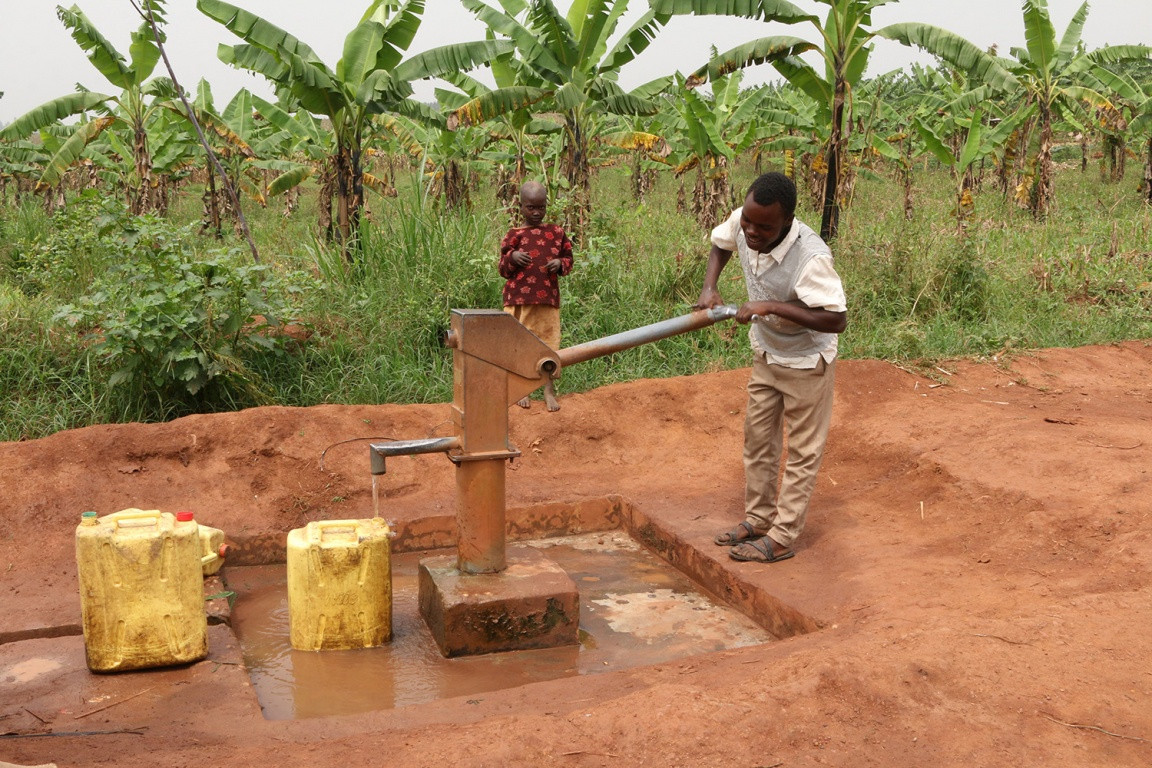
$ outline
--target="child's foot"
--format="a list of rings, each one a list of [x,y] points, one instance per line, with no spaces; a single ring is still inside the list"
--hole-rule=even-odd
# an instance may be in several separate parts
[[[530,398],[526,397],[518,401],[517,404],[520,408],[529,409],[531,405]]]
[[[546,406],[549,412],[555,412],[560,410],[560,405],[556,399],[552,383],[549,381],[545,386],[543,394]]]

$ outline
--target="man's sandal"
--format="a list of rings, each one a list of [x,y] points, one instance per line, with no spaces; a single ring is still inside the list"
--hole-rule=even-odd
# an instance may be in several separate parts
[[[766,536],[752,541],[745,541],[740,545],[732,548],[729,554],[731,558],[738,561],[772,563],[791,558],[796,554],[792,549],[787,549],[777,555],[774,550],[775,542],[770,538]]]
[[[763,535],[755,530],[747,521],[742,521],[736,527],[729,531],[717,535],[714,539],[714,544],[722,546],[733,546],[739,543],[756,539]]]

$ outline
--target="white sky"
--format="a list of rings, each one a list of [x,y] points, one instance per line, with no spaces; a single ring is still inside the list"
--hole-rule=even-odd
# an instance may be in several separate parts
[[[95,91],[108,92],[111,87],[87,60],[55,14],[56,3],[46,0],[0,0],[0,93],[0,122],[6,123],[40,104],[73,91],[78,82]],[[814,32],[810,24],[790,26],[715,17],[674,17],[650,47],[621,72],[621,84],[629,88],[677,70],[687,73],[706,62],[712,45],[721,51],[769,34],[788,34],[811,40]],[[223,27],[197,12],[194,0],[168,0],[168,52],[181,84],[191,91],[202,76],[211,84],[217,107],[221,109],[242,86],[267,98],[272,93],[261,77],[227,67],[216,59],[217,44],[242,42]],[[1009,47],[1025,45],[1020,0],[904,0],[875,10],[873,20],[876,27],[899,21],[920,21],[952,30],[984,48],[995,43],[1005,55]],[[235,4],[259,15],[310,45],[331,68],[339,61],[344,38],[359,20],[370,0],[330,0],[320,3],[297,0],[232,0]],[[1083,38],[1089,48],[1122,43],[1152,43],[1152,3],[1147,0],[1093,0]],[[408,54],[450,43],[481,39],[484,27],[455,0],[427,0],[422,26]],[[126,57],[131,32],[140,23],[128,0],[76,0],[99,31]],[[868,74],[877,74],[929,58],[917,51],[880,39]],[[1059,37],[1082,0],[1049,0],[1049,11]],[[766,64],[748,71],[745,84],[774,79],[775,70]],[[419,83],[416,91],[419,98],[431,99],[433,84]],[[824,6],[808,0],[793,1],[823,15]],[[633,19],[647,7],[645,0],[633,0]],[[557,7],[565,11],[571,2],[556,0]],[[616,37],[631,24],[622,23]],[[162,62],[154,74],[164,74]]]

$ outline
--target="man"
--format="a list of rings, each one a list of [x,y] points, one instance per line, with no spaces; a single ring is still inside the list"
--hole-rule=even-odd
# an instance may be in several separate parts
[[[794,218],[796,191],[794,183],[781,173],[765,173],[752,183],[743,206],[712,231],[709,259],[697,308],[710,308],[724,303],[716,287],[721,272],[736,250],[744,274],[749,300],[738,309],[736,322],[751,323],[749,335],[754,353],[745,424],[744,462],[746,479],[745,520],[714,539],[718,545],[731,546],[730,557],[740,561],[775,562],[794,557],[793,545],[804,526],[810,496],[822,458],[831,418],[837,337],[846,327],[846,304],[842,283],[835,270],[830,249],[812,229]],[[785,428],[788,435],[788,453],[783,479],[777,482]]]

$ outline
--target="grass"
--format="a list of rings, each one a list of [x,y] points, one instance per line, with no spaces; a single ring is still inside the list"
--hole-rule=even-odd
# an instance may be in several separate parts
[[[245,211],[264,260],[281,278],[268,288],[312,334],[307,341],[229,357],[245,385],[214,401],[206,394],[179,411],[128,400],[108,382],[112,367],[93,348],[91,339],[52,320],[59,305],[76,302],[111,258],[130,258],[96,236],[79,205],[52,220],[33,202],[0,202],[0,428],[0,440],[28,439],[87,424],[164,418],[191,410],[214,410],[271,402],[303,406],[321,403],[437,402],[451,399],[451,355],[441,345],[451,308],[499,307],[502,282],[495,269],[496,247],[508,223],[488,189],[476,191],[472,212],[445,213],[423,205],[410,180],[397,199],[370,198],[361,256],[354,266],[314,235],[315,194],[306,193],[296,214],[251,206]],[[885,178],[861,176],[834,250],[849,299],[849,327],[841,337],[842,356],[928,364],[948,357],[989,355],[1015,349],[1089,344],[1152,336],[1152,207],[1143,205],[1131,182],[1103,184],[1096,173],[1063,168],[1057,176],[1057,206],[1047,221],[1037,222],[989,186],[978,193],[976,215],[966,238],[958,238],[951,210],[953,185],[945,172],[921,170],[917,175],[914,218],[904,221],[900,188]],[[577,269],[561,283],[565,347],[686,313],[699,293],[708,235],[675,207],[678,179],[661,178],[647,206],[630,199],[625,169],[602,169],[595,181],[595,216],[586,240],[577,243]],[[574,366],[564,372],[562,391],[580,391],[618,381],[700,373],[748,364],[744,329],[725,324]],[[198,218],[198,190],[188,189],[177,200],[170,219],[185,223]],[[745,298],[739,269],[732,263],[720,282],[728,302]],[[184,234],[195,253],[211,253],[221,245],[210,238]],[[753,168],[737,164],[733,185],[742,191],[754,176]],[[803,193],[799,218],[817,227],[819,216]]]

